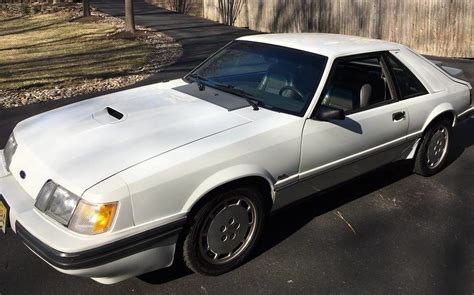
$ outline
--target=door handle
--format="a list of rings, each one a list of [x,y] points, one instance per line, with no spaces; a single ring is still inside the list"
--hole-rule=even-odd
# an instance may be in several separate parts
[[[406,115],[405,111],[402,111],[398,112],[392,114],[392,119],[394,122],[398,122],[403,120],[406,119]]]

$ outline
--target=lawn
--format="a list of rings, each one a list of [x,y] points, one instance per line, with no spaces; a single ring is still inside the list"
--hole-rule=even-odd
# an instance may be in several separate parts
[[[83,79],[99,77],[112,77],[133,72],[145,64],[154,53],[154,49],[152,45],[130,40],[113,39],[106,37],[118,30],[113,24],[103,23],[86,23],[70,22],[71,17],[70,13],[58,12],[60,13],[41,14],[5,19],[0,20],[0,51],[2,57],[0,61],[0,89],[18,89],[35,86],[52,85],[59,83],[82,83]]]
[[[104,18],[94,17],[93,21],[73,20],[72,12],[58,12],[54,13],[36,14],[12,17],[0,17],[0,93],[16,93],[20,94],[25,91],[48,89],[87,88],[88,82],[132,75],[141,73],[143,68],[156,57],[158,46],[152,42],[145,42],[139,39],[121,39],[113,35],[122,29],[110,17]],[[0,98],[0,107],[10,107],[29,103],[27,99],[22,98],[22,102],[16,102]]]

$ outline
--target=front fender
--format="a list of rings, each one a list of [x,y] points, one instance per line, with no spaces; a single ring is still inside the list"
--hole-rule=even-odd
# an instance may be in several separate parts
[[[241,179],[247,177],[260,177],[266,180],[271,187],[272,197],[274,203],[274,186],[275,180],[273,176],[265,169],[261,167],[254,165],[244,164],[227,168],[219,171],[210,176],[201,183],[193,192],[186,202],[183,208],[183,212],[189,212],[194,205],[204,196],[216,188],[236,180]]]

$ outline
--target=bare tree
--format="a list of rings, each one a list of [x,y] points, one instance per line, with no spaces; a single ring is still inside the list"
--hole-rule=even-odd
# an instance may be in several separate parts
[[[184,0],[168,0],[168,5],[171,10],[181,13],[185,13],[189,12],[190,6],[191,6],[190,3],[192,1]]]
[[[134,15],[133,0],[125,0],[125,30],[129,32],[134,33],[135,31],[135,22]]]
[[[90,5],[90,1],[88,0],[84,0],[82,1],[83,7],[83,16],[86,17],[91,15]]]
[[[240,13],[244,3],[244,0],[218,0],[218,9],[221,16],[225,24],[230,25],[230,26],[234,25],[237,18]]]

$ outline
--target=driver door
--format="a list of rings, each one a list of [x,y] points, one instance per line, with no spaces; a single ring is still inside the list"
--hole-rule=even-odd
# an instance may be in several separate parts
[[[346,116],[344,120],[319,121],[309,118],[305,123],[302,139],[302,145],[300,169],[300,179],[303,185],[315,192],[325,189],[362,174],[395,160],[402,153],[408,129],[409,120],[408,111],[397,99],[397,95],[387,66],[381,53],[346,57],[336,60],[324,89],[320,104],[343,109]]]

